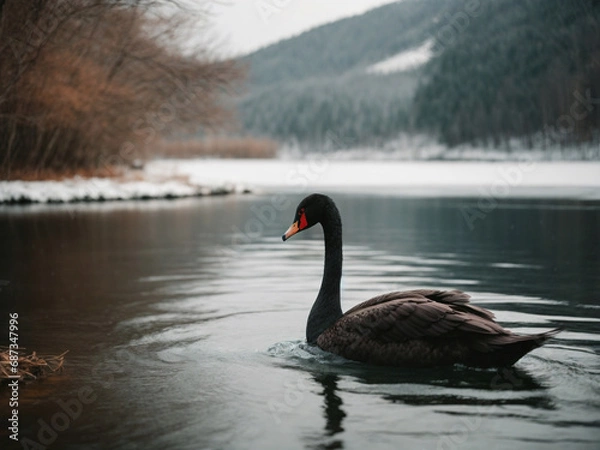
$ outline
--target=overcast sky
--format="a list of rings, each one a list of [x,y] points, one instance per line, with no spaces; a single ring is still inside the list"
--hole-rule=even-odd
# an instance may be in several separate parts
[[[240,0],[218,0],[211,7],[214,24],[214,32],[221,38],[223,51],[233,54],[246,53],[284,38],[293,36],[316,26],[342,18],[362,13],[368,10],[384,4],[393,3],[393,0]]]

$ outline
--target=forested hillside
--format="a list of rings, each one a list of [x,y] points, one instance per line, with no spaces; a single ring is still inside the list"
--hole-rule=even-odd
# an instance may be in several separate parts
[[[337,76],[355,68],[363,68],[410,47],[418,45],[430,36],[433,25],[432,21],[441,5],[445,5],[449,0],[408,0],[377,8],[359,16],[344,19],[318,27],[297,37],[285,40],[251,54],[246,60],[250,65],[250,82],[256,86],[270,85],[316,77]]]
[[[323,143],[327,136],[333,134],[342,138],[340,142],[345,145],[352,144],[371,143],[397,134],[398,130],[405,129],[409,123],[409,110],[418,80],[418,73],[414,72],[375,76],[363,74],[324,78],[316,78],[280,84],[268,89],[262,89],[249,95],[240,103],[240,115],[244,122],[245,129],[257,134],[277,138],[284,141],[296,140],[313,144]]]
[[[378,143],[404,132],[428,133],[450,146],[467,143],[503,146],[514,137],[527,141],[568,144],[597,139],[600,123],[600,2],[593,0],[407,0],[375,9],[363,15],[328,24],[256,52],[245,58],[249,68],[249,88],[240,103],[241,117],[245,129],[248,133],[318,144],[329,132],[342,137],[345,143],[360,144]],[[424,66],[384,74],[370,73],[367,69],[374,64],[401,52],[415,48],[429,41],[433,46],[433,58]]]
[[[591,140],[600,131],[600,2],[587,0],[495,0],[485,2],[478,17],[467,22],[461,31],[445,42],[427,68],[426,80],[417,91],[413,109],[415,123],[418,128],[434,133],[449,145],[471,142],[499,145],[514,137],[530,140],[541,135],[548,141],[556,141],[567,144]],[[452,15],[460,14],[462,5],[458,3],[453,6]]]
[[[367,74],[365,70],[368,66],[402,51],[419,45],[431,37],[436,13],[445,1],[433,0],[408,0],[374,9],[360,16],[349,18],[319,27],[294,38],[286,40],[251,54],[246,59],[249,69],[249,88],[240,105],[242,122],[247,131],[284,140],[295,139],[312,143],[321,142],[328,132],[343,137],[343,142],[362,143],[393,136],[408,125],[408,114],[419,77],[418,71],[376,75]]]

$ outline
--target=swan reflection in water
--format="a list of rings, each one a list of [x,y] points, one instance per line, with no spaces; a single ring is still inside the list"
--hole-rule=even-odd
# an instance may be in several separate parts
[[[321,411],[324,422],[322,433],[315,435],[306,436],[307,448],[320,449],[345,449],[344,432],[344,420],[349,416],[345,410],[343,398],[344,390],[337,385],[346,375],[359,383],[357,391],[365,390],[365,394],[369,394],[371,386],[376,386],[378,391],[384,385],[394,385],[387,393],[381,392],[380,397],[393,404],[419,406],[451,406],[474,405],[484,407],[478,414],[478,420],[487,417],[491,419],[501,413],[495,406],[524,406],[538,410],[550,410],[555,409],[553,402],[546,392],[546,388],[540,381],[523,369],[515,367],[503,368],[496,371],[487,370],[483,371],[460,367],[446,368],[441,370],[423,369],[408,371],[391,371],[387,368],[373,367],[363,367],[357,372],[344,367],[342,374],[332,373],[312,373],[312,379],[323,388],[317,393],[322,397]],[[417,384],[423,387],[423,394],[414,394],[414,390],[406,387]],[[496,392],[500,395],[479,395],[475,392],[464,394],[460,391]],[[458,414],[453,411],[435,410],[438,413],[454,417]],[[437,438],[444,436],[444,428],[433,432]],[[444,388],[454,392],[440,394],[436,387]],[[516,395],[504,395],[509,391],[514,391]],[[414,431],[406,429],[406,434],[411,435]]]
[[[343,440],[334,437],[344,431],[343,425],[343,421],[347,414],[342,410],[343,403],[342,399],[338,394],[338,382],[340,379],[338,375],[327,373],[316,374],[312,377],[316,382],[322,385],[323,389],[320,394],[323,398],[323,414],[325,421],[323,436],[318,438],[311,436],[310,440],[313,441],[319,439],[318,443],[312,442],[309,446],[316,449],[340,449],[344,448]]]

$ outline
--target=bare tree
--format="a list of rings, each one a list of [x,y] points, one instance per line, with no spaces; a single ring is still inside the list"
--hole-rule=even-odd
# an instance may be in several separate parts
[[[176,1],[127,0],[5,0],[0,2],[0,174],[4,179],[16,170],[92,168],[122,164],[142,155],[145,149],[166,134],[225,124],[231,113],[224,105],[223,97],[243,75],[236,61],[213,59],[205,48],[182,49],[180,30],[189,25],[187,13],[182,14]]]

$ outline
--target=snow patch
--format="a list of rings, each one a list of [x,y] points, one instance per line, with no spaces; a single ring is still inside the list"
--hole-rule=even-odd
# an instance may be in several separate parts
[[[500,197],[549,197],[600,200],[600,162],[560,162],[538,161],[487,162],[441,161],[391,161],[339,160],[322,153],[300,160],[191,160],[183,164],[174,160],[164,160],[155,162],[155,170],[163,172],[173,172],[190,178],[242,184],[260,190],[279,190],[286,189],[305,192],[323,190],[390,192],[422,195],[477,196],[491,192]]]
[[[157,170],[154,163],[150,163],[142,172],[132,172],[123,177],[117,178],[82,178],[78,177],[57,181],[0,181],[0,203],[58,203],[147,199],[173,198],[203,196],[239,192],[244,192],[244,188],[238,184],[218,182],[209,183],[197,177],[188,177],[169,171],[168,165],[162,170]]]
[[[192,160],[158,160],[147,164],[143,170],[118,179],[77,178],[60,181],[0,181],[0,203],[51,203],[191,197],[223,193],[248,192],[247,186],[256,190],[306,192],[324,190],[388,193],[396,195],[441,196],[467,196],[524,197],[573,198],[600,201],[600,162],[550,161],[498,161],[494,162],[452,161],[354,160],[336,158],[333,154],[314,154],[301,159],[243,160],[204,159]]]
[[[425,42],[420,46],[404,51],[373,65],[370,66],[366,69],[367,73],[376,74],[383,74],[383,75],[395,72],[401,72],[411,70],[420,66],[428,62],[431,58],[433,54],[433,40],[431,39]]]

